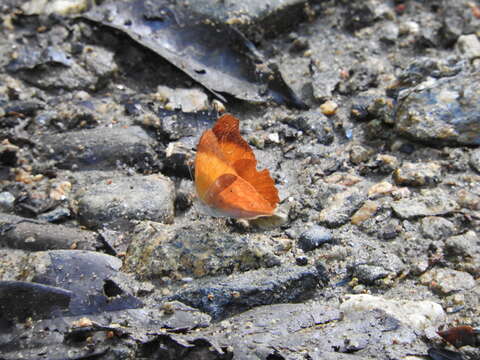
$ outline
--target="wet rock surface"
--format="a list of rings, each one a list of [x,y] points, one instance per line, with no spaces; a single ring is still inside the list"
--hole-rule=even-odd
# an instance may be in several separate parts
[[[81,0],[62,1],[8,0],[0,3],[0,331],[0,359],[315,359],[338,360],[382,359],[478,360],[478,346],[448,347],[436,331],[462,325],[480,327],[480,167],[479,50],[480,6],[476,1],[271,1],[158,1],[132,0],[92,2]],[[260,168],[268,168],[280,193],[279,221],[274,223],[210,217],[199,206],[192,177],[196,145],[201,134],[225,111],[239,117],[241,134],[254,150]]]
[[[142,128],[134,126],[126,128],[121,127],[109,128],[99,128],[87,130],[50,135],[47,135],[38,141],[45,146],[39,148],[40,154],[53,161],[57,167],[66,169],[85,170],[105,170],[114,169],[123,164],[130,166],[148,168],[153,162],[155,154],[151,147],[154,143],[153,141]]]
[[[470,73],[462,72],[454,77],[438,79],[429,79],[404,93],[400,94],[401,104],[396,111],[396,128],[399,133],[410,135],[417,140],[442,144],[450,143],[468,145],[480,145],[478,134],[479,125],[478,90],[479,75],[477,70]]]
[[[125,259],[125,268],[144,278],[160,278],[164,276],[174,277],[201,277],[222,274],[229,274],[236,271],[243,271],[265,267],[272,267],[280,264],[280,259],[275,253],[275,241],[261,235],[255,238],[239,235],[235,236],[227,232],[215,232],[199,223],[181,228],[155,223],[144,222],[136,227],[130,242]]]
[[[114,229],[128,228],[136,220],[148,219],[171,224],[173,220],[174,206],[174,186],[170,179],[157,174],[144,176],[138,175],[110,178],[84,189],[80,189],[77,193],[78,216],[80,223],[89,228],[97,228],[108,227]]]
[[[209,314],[216,320],[222,319],[229,315],[244,311],[255,306],[291,302],[297,302],[309,298],[325,279],[323,274],[314,267],[285,266],[263,270],[254,270],[222,279],[216,279],[197,282],[193,285],[181,290],[173,298],[195,307]]]

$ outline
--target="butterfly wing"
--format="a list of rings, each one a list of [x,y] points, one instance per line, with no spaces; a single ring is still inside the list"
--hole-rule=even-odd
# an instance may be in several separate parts
[[[236,171],[231,167],[229,163],[222,153],[215,135],[212,130],[206,130],[202,136],[197,147],[195,162],[195,184],[197,193],[202,201],[206,202],[205,196],[208,189],[219,177],[225,174],[231,174],[236,176]]]
[[[212,130],[217,138],[219,147],[221,152],[237,173],[242,178],[252,185],[272,206],[276,207],[279,201],[278,192],[268,170],[257,171],[257,162],[253,151],[246,141],[242,138],[239,129],[239,120],[232,115],[228,114],[223,114],[217,121]]]
[[[253,152],[249,145],[241,136],[239,130],[239,120],[228,114],[219,118],[213,128],[204,132],[197,147],[197,153],[195,161],[195,183],[198,196],[203,202],[211,208],[216,215],[240,218],[251,218],[272,215],[279,201],[278,192],[267,169],[259,172],[256,168],[256,160]]]
[[[212,129],[213,132],[217,138],[220,150],[229,163],[233,164],[236,161],[243,159],[250,159],[256,161],[254,153],[246,141],[241,137],[239,129],[239,120],[231,114],[223,114],[217,121]]]
[[[272,215],[275,209],[261,194],[256,191],[254,187],[242,178],[232,174],[225,174],[217,178],[213,184],[208,189],[205,195],[205,203],[213,210],[212,213],[218,216],[232,217],[237,218],[247,218],[252,219],[261,216],[265,216]]]

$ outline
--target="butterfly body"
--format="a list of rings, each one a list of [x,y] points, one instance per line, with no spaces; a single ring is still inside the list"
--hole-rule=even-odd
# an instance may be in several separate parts
[[[197,147],[197,154],[195,160],[195,184],[198,197],[207,208],[209,213],[215,216],[251,219],[273,215],[279,201],[278,192],[268,170],[257,171],[256,166],[256,161],[254,153],[248,144],[241,136],[239,130],[239,120],[227,113],[219,118],[213,128],[208,130],[203,133]]]

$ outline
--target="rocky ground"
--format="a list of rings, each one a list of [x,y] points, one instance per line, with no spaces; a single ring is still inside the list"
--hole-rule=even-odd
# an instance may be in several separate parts
[[[436,331],[459,325],[480,326],[480,70],[480,3],[474,0],[322,1],[307,0],[173,1],[98,2],[98,8],[82,0],[19,1],[5,0],[0,4],[1,25],[0,51],[0,359],[316,359],[339,360],[376,359],[480,359],[479,340],[457,349],[443,342]],[[261,168],[269,168],[281,195],[280,209],[288,219],[280,226],[213,218],[200,211],[195,198],[191,168],[199,135],[225,110],[240,118],[242,135],[253,147]],[[164,33],[149,33],[145,23]]]

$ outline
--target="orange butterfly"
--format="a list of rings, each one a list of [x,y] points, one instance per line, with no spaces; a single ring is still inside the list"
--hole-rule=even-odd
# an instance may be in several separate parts
[[[203,133],[198,144],[195,162],[195,181],[196,191],[200,199],[206,206],[209,213],[214,216],[253,219],[260,217],[273,215],[279,201],[278,192],[267,168],[259,172],[256,168],[257,162],[254,153],[248,144],[241,136],[239,130],[239,120],[230,114],[225,114],[220,117],[212,128]]]

